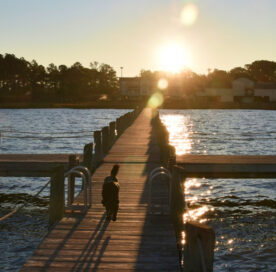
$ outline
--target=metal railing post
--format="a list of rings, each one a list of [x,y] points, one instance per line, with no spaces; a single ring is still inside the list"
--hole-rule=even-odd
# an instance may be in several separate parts
[[[65,177],[68,177],[68,181],[70,180],[70,176],[73,175],[77,175],[81,177],[82,178],[83,188],[84,205],[86,209],[88,207],[87,202],[87,198],[89,201],[89,203],[90,207],[92,203],[91,190],[91,176],[90,172],[87,167],[81,166],[76,166],[64,174]],[[71,200],[71,199],[68,191],[68,205],[70,205],[73,203],[69,201]],[[88,192],[87,188],[88,186],[89,190]],[[83,173],[84,171],[85,173],[85,174]],[[86,183],[90,182],[89,183],[89,184]]]
[[[152,213],[152,205],[153,207],[152,200],[152,184],[153,180],[159,176],[164,176],[169,178],[169,189],[170,187],[171,175],[169,171],[163,167],[158,167],[154,169],[153,169],[150,174],[149,179],[149,199],[148,197],[149,212]],[[168,192],[169,196],[169,201],[168,205],[170,209],[170,192]]]

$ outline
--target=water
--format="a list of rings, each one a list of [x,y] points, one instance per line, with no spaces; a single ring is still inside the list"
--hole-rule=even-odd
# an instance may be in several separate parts
[[[81,153],[85,144],[93,141],[93,131],[98,130],[107,125],[118,117],[130,110],[107,110],[99,109],[95,110],[91,109],[87,110],[71,109],[0,109],[0,130],[1,134],[0,143],[0,153],[4,154],[29,153]],[[48,225],[49,188],[42,192],[40,196],[34,199],[32,196],[36,194],[50,178],[6,178],[0,177],[0,217],[4,215],[22,203],[27,203],[26,207],[0,224],[0,271],[15,271],[19,269],[32,254],[34,250],[39,244],[47,233]],[[80,190],[80,178],[76,187]]]
[[[275,179],[190,179],[185,181],[185,192],[188,209],[184,216],[184,220],[192,219],[212,226],[216,234],[216,241],[214,271],[276,271],[276,184]],[[238,110],[162,110],[161,119],[166,125],[170,133],[170,141],[176,148],[176,154],[188,154],[271,155],[276,155],[276,111]]]
[[[186,183],[186,197],[189,209],[184,218],[192,218],[210,225],[214,228],[216,235],[216,245],[214,271],[276,271],[276,226],[276,184],[274,179],[252,179],[248,180],[222,179],[188,179]],[[170,131],[170,141],[176,148],[177,154],[225,154],[276,155],[276,111],[238,110],[161,110],[161,118]],[[0,130],[2,134],[0,149],[0,153],[81,153],[84,145],[92,141],[92,132],[103,127],[127,111],[123,110],[36,109],[10,110],[0,109]],[[21,203],[28,203],[27,207],[14,216],[0,224],[0,271],[17,271],[41,241],[47,232],[48,216],[48,199],[49,191],[43,192],[41,196],[35,199],[31,197],[47,182],[48,178],[0,178],[0,217]]]

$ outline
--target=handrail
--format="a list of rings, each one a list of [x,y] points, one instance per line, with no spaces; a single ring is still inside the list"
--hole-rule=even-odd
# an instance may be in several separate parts
[[[89,202],[89,206],[93,205],[92,204],[92,193],[91,195],[92,189],[91,178],[91,174],[88,168],[87,167],[78,165],[79,166],[76,166],[72,168],[67,172],[65,173],[65,177],[69,175],[67,174],[72,170],[80,171],[84,171],[87,177],[86,182],[87,184],[88,182],[89,194],[89,198],[88,196]]]
[[[91,175],[90,171],[87,167],[79,165],[73,168],[75,169],[78,170],[76,169],[84,170],[87,176],[87,179],[89,191],[89,195],[88,200],[89,198],[89,206],[93,205],[92,204],[92,188]]]
[[[84,187],[84,202],[85,208],[87,207],[86,190],[86,177],[81,171],[71,170],[67,172],[69,174],[64,176],[70,177],[73,174],[79,175],[81,176]],[[71,195],[71,191],[69,181],[70,183],[70,179],[68,177],[68,193],[67,197],[68,201],[68,205],[71,205],[73,201],[72,202]]]
[[[162,167],[158,167],[152,170],[149,176],[149,199],[148,197],[149,212],[152,213],[152,181],[157,177],[162,175],[168,177],[170,181],[171,179],[171,175],[169,171],[165,168],[161,166]],[[171,203],[170,193],[170,189],[169,190],[169,208]],[[171,185],[169,181],[169,189],[170,187],[171,189]]]
[[[70,205],[72,204],[71,193],[69,183],[69,177],[73,174],[75,174],[81,176],[83,184],[84,198],[84,205],[86,209],[88,207],[87,202],[87,193],[88,195],[87,188],[87,184],[88,182],[89,192],[89,205],[91,206],[92,199],[91,198],[91,176],[90,172],[86,167],[82,166],[76,166],[72,168],[63,175],[66,177],[68,177],[68,205]],[[85,174],[83,173],[84,171],[85,173]]]
[[[168,170],[162,166],[161,167],[157,167],[152,170],[149,177],[150,180],[154,173],[155,173],[159,171],[162,171],[168,173],[170,175],[171,175],[169,170]]]

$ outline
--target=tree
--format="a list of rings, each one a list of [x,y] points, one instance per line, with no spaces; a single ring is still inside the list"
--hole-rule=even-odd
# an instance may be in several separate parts
[[[243,77],[244,78],[249,78],[251,77],[248,70],[244,68],[240,67],[236,67],[232,69],[231,69],[229,73],[231,78],[234,80],[235,79]]]
[[[254,61],[253,63],[245,65],[246,68],[253,79],[257,81],[265,82],[269,82],[276,81],[276,62],[264,60],[260,60],[258,61]]]
[[[5,54],[5,56],[1,55],[0,58],[0,83],[1,91],[7,95],[12,95],[16,96],[21,94],[24,89],[25,91],[29,84],[28,80],[29,80],[28,76],[29,72],[28,65],[29,63],[23,58],[18,59],[15,55],[11,54]]]
[[[104,63],[100,65],[99,70],[99,84],[100,90],[102,94],[113,95],[115,95],[117,92],[118,94],[118,80],[116,75],[116,71],[109,65]]]
[[[226,71],[222,70],[215,69],[214,71],[208,74],[207,78],[208,84],[210,87],[221,88],[226,88],[231,87],[231,79],[229,75]]]

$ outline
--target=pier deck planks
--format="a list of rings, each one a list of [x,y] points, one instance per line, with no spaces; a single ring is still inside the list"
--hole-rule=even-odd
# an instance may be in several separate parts
[[[147,178],[151,170],[159,165],[159,151],[152,137],[152,129],[150,123],[151,114],[147,108],[121,136],[113,146],[101,165],[92,176],[92,206],[85,215],[78,212],[69,212],[54,228],[47,236],[31,257],[20,270],[25,271],[134,271],[179,271],[179,262],[175,236],[172,224],[168,215],[153,215],[148,213],[147,201],[149,188]],[[108,175],[115,162],[122,163],[118,176],[121,187],[120,192],[120,208],[116,222],[105,220],[104,208],[101,204],[101,190],[104,177]],[[82,203],[82,195],[79,196],[74,203]]]

